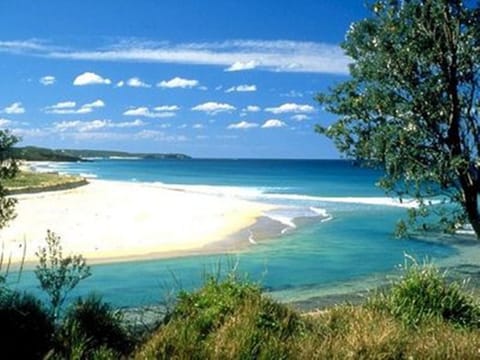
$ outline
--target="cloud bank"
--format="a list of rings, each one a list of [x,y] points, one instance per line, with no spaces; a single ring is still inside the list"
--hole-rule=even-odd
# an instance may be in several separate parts
[[[28,55],[59,59],[122,62],[136,62],[211,65],[223,67],[225,71],[244,71],[254,69],[281,72],[293,72],[339,74],[344,75],[348,74],[348,66],[351,60],[338,45],[321,43],[284,40],[263,41],[259,40],[228,40],[223,42],[205,43],[184,43],[174,44],[166,42],[148,42],[132,40],[124,40],[104,48],[70,49],[57,46],[48,46],[38,41],[6,41],[0,42],[0,51]]]

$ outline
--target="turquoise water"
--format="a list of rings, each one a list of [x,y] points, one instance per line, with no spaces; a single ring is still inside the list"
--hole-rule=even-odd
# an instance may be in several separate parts
[[[393,237],[393,229],[398,218],[405,215],[405,209],[394,206],[374,184],[381,175],[378,171],[357,167],[345,161],[307,160],[196,160],[99,160],[92,162],[69,164],[55,164],[55,169],[101,179],[158,183],[188,191],[207,193],[217,196],[231,196],[281,205],[282,209],[265,214],[271,219],[283,224],[284,233],[235,253],[97,265],[92,266],[92,276],[81,283],[74,295],[95,291],[117,306],[135,306],[157,304],[173,289],[191,289],[201,284],[206,273],[216,272],[220,266],[224,270],[233,267],[253,280],[258,281],[274,296],[282,300],[304,300],[328,291],[333,293],[346,285],[362,290],[371,278],[381,278],[403,261],[405,252],[420,258],[444,259],[456,254],[456,249],[445,244],[428,242],[419,239],[399,240]],[[19,286],[36,292],[37,285],[31,272],[26,270]]]

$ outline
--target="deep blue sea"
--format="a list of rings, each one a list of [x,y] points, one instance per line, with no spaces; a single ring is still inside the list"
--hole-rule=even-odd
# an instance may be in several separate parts
[[[405,252],[419,259],[427,258],[437,261],[454,256],[459,250],[446,244],[416,239],[395,239],[393,233],[396,221],[406,214],[406,209],[393,205],[388,197],[374,185],[382,172],[355,166],[349,161],[317,160],[223,160],[219,159],[165,160],[110,159],[78,163],[61,163],[48,166],[60,172],[74,173],[99,179],[159,183],[189,191],[210,193],[215,196],[230,196],[282,205],[282,209],[265,215],[286,226],[283,233],[234,253],[181,257],[166,259],[93,265],[91,277],[81,282],[73,295],[85,294],[94,290],[116,306],[129,307],[160,304],[172,290],[195,288],[201,284],[207,274],[235,267],[237,272],[262,285],[275,298],[285,301],[302,301],[322,295],[364,290],[379,283],[400,264],[404,262]],[[37,284],[31,271],[26,270],[19,286],[35,291]]]

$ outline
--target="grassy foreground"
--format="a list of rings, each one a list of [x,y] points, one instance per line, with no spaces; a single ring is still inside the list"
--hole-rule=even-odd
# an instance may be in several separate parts
[[[137,359],[471,359],[480,357],[480,306],[459,284],[447,284],[443,276],[434,268],[414,265],[388,292],[373,294],[364,306],[341,305],[315,314],[301,314],[262,295],[258,286],[240,282],[232,276],[221,282],[211,279],[197,293],[182,293],[175,308],[167,322],[151,335],[149,339],[137,349],[133,357]]]
[[[263,295],[259,285],[240,279],[233,274],[221,279],[210,277],[201,288],[193,292],[180,292],[173,306],[164,318],[158,318],[157,325],[142,332],[124,321],[123,315],[95,295],[77,299],[59,313],[54,301],[45,302],[31,295],[16,291],[0,281],[0,347],[5,358],[21,359],[239,359],[480,359],[480,306],[477,299],[465,288],[465,284],[448,282],[440,271],[431,265],[419,265],[414,262],[405,267],[403,274],[390,288],[371,294],[364,304],[359,306],[343,305],[309,314],[300,313]],[[44,252],[34,273],[44,280],[42,287],[53,300],[57,294],[65,294],[72,289],[71,280],[81,280],[83,276],[70,257],[62,258],[60,245],[56,241],[51,251]]]
[[[83,178],[78,176],[66,175],[62,175],[55,173],[43,173],[24,171],[20,171],[14,178],[10,179],[4,180],[3,184],[7,189],[10,194],[33,193],[37,192],[68,189],[86,184],[88,182]]]

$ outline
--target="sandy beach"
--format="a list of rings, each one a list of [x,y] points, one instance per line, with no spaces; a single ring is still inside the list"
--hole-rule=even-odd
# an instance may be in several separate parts
[[[213,252],[212,245],[253,224],[266,211],[272,208],[271,205],[240,200],[232,197],[203,194],[168,189],[154,184],[93,180],[88,185],[70,190],[16,196],[18,203],[16,207],[17,217],[5,228],[0,232],[0,239],[5,247],[4,256],[12,256],[12,261],[17,262],[21,260],[23,252],[23,243],[26,243],[26,261],[36,261],[35,253],[40,246],[44,246],[47,228],[61,236],[65,256],[70,253],[81,254],[89,260],[95,262],[154,257],[170,256],[193,250]]]

